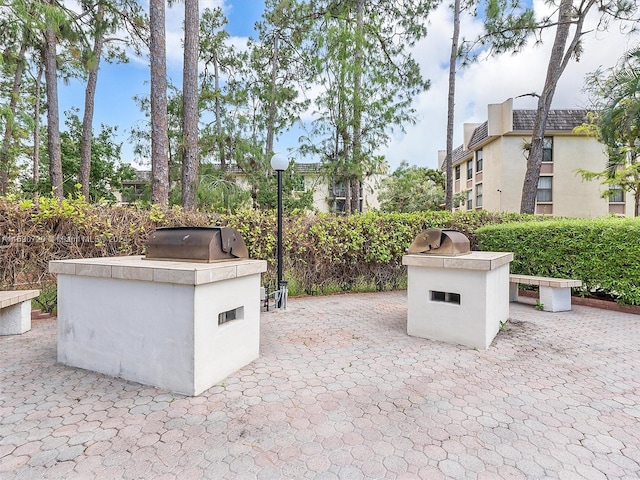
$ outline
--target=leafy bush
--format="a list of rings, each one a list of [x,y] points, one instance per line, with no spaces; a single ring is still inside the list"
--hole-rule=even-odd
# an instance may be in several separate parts
[[[384,290],[398,288],[406,284],[406,270],[402,265],[402,257],[417,234],[428,228],[448,228],[461,231],[469,236],[472,248],[475,244],[474,231],[484,224],[538,218],[513,214],[493,214],[486,212],[456,213],[444,212],[419,212],[406,214],[370,212],[364,214],[348,216],[339,216],[323,214],[313,216],[291,215],[283,218],[284,266],[285,278],[291,281],[297,291],[308,293],[320,292],[361,290],[367,288],[373,290]],[[233,216],[222,218],[222,222],[239,230],[244,238],[252,258],[263,258],[269,260],[269,268],[263,279],[263,283],[275,286],[276,217],[274,212],[245,211]]]
[[[406,271],[401,262],[408,246],[418,233],[429,228],[448,228],[460,231],[469,237],[472,250],[514,251],[513,273],[582,279],[586,290],[601,290],[626,303],[640,304],[640,219],[554,220],[527,215],[485,212],[453,213],[440,211],[401,214],[374,212],[352,216],[318,215],[286,215],[283,222],[284,274],[294,292],[301,293],[395,289],[406,285]],[[142,254],[149,235],[159,226],[189,226],[226,225],[237,229],[245,241],[251,258],[268,260],[268,271],[263,276],[263,284],[276,288],[276,215],[274,211],[244,210],[224,216],[154,206],[148,209],[90,204],[81,199],[58,200],[43,196],[34,201],[0,197],[0,287],[4,289],[32,287],[46,288],[56,280],[47,273],[48,261],[60,259]]]
[[[11,197],[0,198],[0,252],[2,259],[0,266],[0,287],[5,288],[42,285],[53,280],[47,273],[49,260],[142,254],[148,236],[156,227],[182,224],[207,225],[211,221],[205,215],[187,212],[177,209],[160,209],[155,207],[149,210],[135,208],[90,204],[81,199],[65,199],[61,201],[50,197],[41,196],[36,201],[28,200],[19,201]]]
[[[490,225],[479,229],[474,233],[480,250],[514,252],[514,260],[511,266],[512,273],[579,279],[583,281],[583,292],[602,292],[615,298],[621,303],[640,304],[640,219],[603,218],[592,220],[581,219],[515,223],[504,225]]]
[[[40,286],[55,280],[47,274],[48,261],[59,259],[143,254],[148,236],[159,226],[190,226],[225,225],[237,229],[245,241],[251,258],[268,260],[268,271],[263,277],[263,284],[276,287],[276,216],[275,211],[243,210],[231,215],[218,215],[184,211],[179,208],[160,208],[156,206],[147,209],[89,204],[81,199],[65,199],[61,201],[47,197],[23,201],[6,197],[0,199],[0,247],[3,259],[0,269],[0,287],[5,288]],[[298,292],[326,292],[369,289],[380,290],[399,288],[406,284],[406,272],[401,263],[402,257],[414,237],[424,229],[436,227],[456,229],[468,235],[474,248],[475,244],[474,232],[481,225],[535,218],[513,214],[428,212],[406,214],[373,212],[354,216],[316,215],[286,215],[283,222],[284,276]]]

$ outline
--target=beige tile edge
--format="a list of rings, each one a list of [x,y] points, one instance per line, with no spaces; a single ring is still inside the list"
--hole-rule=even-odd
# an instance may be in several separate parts
[[[267,261],[258,259],[238,260],[212,263],[166,262],[152,260],[148,261],[142,256],[130,256],[128,257],[111,257],[84,259],[58,260],[49,261],[49,272],[54,274],[77,275],[138,281],[147,281],[161,283],[172,283],[184,285],[199,285],[267,272]]]
[[[19,290],[15,291],[0,291],[0,308],[4,308],[24,302],[35,298],[40,295],[40,290]]]

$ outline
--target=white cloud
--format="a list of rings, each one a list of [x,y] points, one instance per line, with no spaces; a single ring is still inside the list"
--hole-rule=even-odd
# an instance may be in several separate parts
[[[431,79],[431,89],[419,95],[414,104],[419,114],[418,124],[408,127],[405,135],[396,135],[384,153],[392,169],[396,168],[403,159],[415,165],[437,168],[437,151],[446,149],[446,137],[448,81],[448,61],[452,31],[451,12],[443,6],[433,13],[429,35],[416,46],[414,53],[420,64],[425,77]],[[542,45],[530,45],[516,55],[506,54],[490,57],[458,72],[456,83],[456,94],[454,147],[462,144],[462,124],[486,121],[488,103],[501,103],[509,98],[532,92],[540,93],[543,88],[549,55],[555,33],[552,29],[544,34]],[[608,32],[592,32],[585,36],[583,42],[583,54],[579,62],[572,60],[568,65],[556,89],[552,108],[581,108],[587,105],[587,98],[582,91],[586,74],[602,66],[606,68],[614,65],[623,53],[634,43],[612,25]],[[480,23],[466,19],[462,25],[461,31],[469,38],[481,29]],[[536,108],[536,99],[531,96],[514,100],[514,108]],[[598,17],[594,13],[584,30],[595,29]],[[536,12],[549,12],[543,1],[535,1]]]
[[[151,168],[151,159],[148,157],[140,157],[133,159],[130,163],[131,167],[138,171],[149,171]]]
[[[184,14],[184,2],[173,2],[172,6],[167,5],[165,12],[167,69],[181,69],[183,60],[183,40],[184,34],[183,30]],[[199,0],[199,7],[200,15],[207,8],[212,9],[220,6],[226,13],[232,7],[227,5],[225,0]],[[140,3],[145,12],[149,13],[149,0],[143,0]]]

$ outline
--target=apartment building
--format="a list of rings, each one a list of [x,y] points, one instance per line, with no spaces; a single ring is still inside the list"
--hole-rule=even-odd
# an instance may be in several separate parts
[[[489,104],[487,121],[479,124],[464,124],[464,143],[453,151],[454,196],[460,200],[458,210],[478,210],[483,209],[498,212],[519,212],[528,153],[524,145],[530,142],[536,110],[513,110],[513,99],[509,99],[501,104]],[[594,138],[574,132],[574,128],[585,121],[586,110],[551,110],[549,116],[543,143],[543,160],[538,187],[536,213],[543,215],[592,218],[612,214],[633,216],[633,196],[621,193],[613,198],[601,198],[605,188],[597,181],[584,181],[576,171],[580,168],[591,171],[603,171],[607,163],[606,148]],[[439,168],[444,169],[445,152],[439,151]]]
[[[318,212],[332,212],[339,213],[345,211],[346,190],[343,182],[338,179],[334,180],[328,180],[321,170],[321,163],[295,163],[293,167],[297,176],[297,184],[293,193],[313,190],[313,209]],[[360,207],[363,212],[379,209],[378,193],[381,180],[387,176],[385,165],[380,172],[366,175],[360,186]],[[126,191],[125,195],[118,193],[119,200],[125,203],[130,203],[140,199],[150,192],[151,171],[137,171],[134,179],[122,181]],[[245,174],[237,165],[231,165],[226,169],[233,174],[236,184],[245,189],[251,189]],[[289,169],[285,174],[291,173]]]

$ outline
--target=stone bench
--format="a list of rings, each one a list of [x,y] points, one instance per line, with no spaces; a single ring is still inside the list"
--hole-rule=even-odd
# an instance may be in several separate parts
[[[542,306],[544,311],[554,312],[567,311],[571,310],[571,287],[581,287],[583,283],[579,280],[524,275],[510,274],[510,302],[518,302],[518,284],[539,286],[539,301]]]
[[[31,299],[38,297],[41,292],[38,290],[21,290],[17,291],[0,291],[0,335],[12,335],[25,333],[31,329]]]

